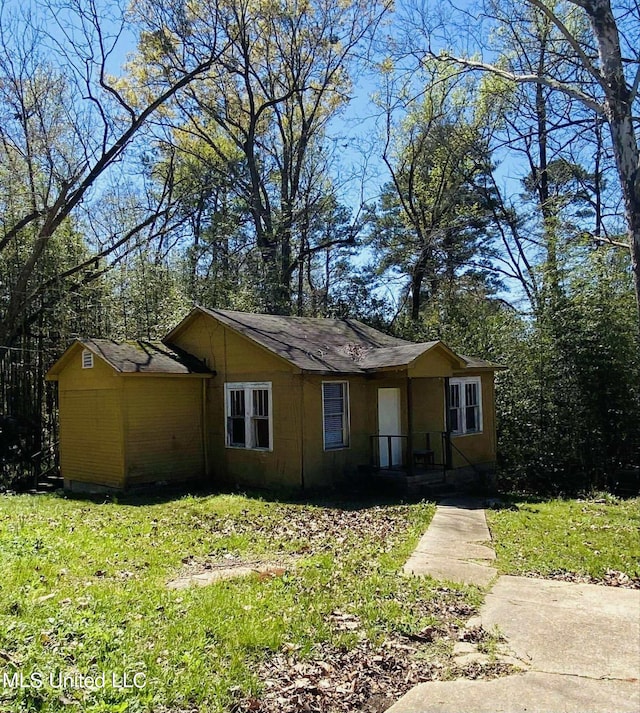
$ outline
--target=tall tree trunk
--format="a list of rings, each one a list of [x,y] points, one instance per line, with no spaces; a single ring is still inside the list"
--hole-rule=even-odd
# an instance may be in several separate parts
[[[433,252],[430,247],[424,247],[413,269],[411,277],[411,317],[412,321],[417,322],[420,315],[420,310],[422,305],[421,292],[424,281],[427,276],[432,284],[436,275],[433,274],[433,259],[432,261]],[[432,295],[436,291],[432,289]],[[430,266],[429,275],[427,273]]]
[[[640,154],[633,124],[632,111],[633,96],[631,90],[627,85],[624,73],[619,33],[609,0],[581,0],[576,3],[584,8],[589,18],[597,41],[601,70],[607,89],[605,99],[606,116],[610,128],[615,159],[623,196],[630,244],[631,260],[638,313],[638,327],[640,332]]]

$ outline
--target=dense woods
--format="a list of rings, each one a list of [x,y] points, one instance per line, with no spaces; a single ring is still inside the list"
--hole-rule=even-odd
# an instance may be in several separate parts
[[[23,487],[56,462],[56,395],[43,378],[47,369],[74,336],[160,338],[195,301],[211,307],[311,316],[354,317],[411,340],[442,339],[458,352],[482,356],[510,367],[497,378],[501,477],[516,487],[563,491],[614,486],[621,473],[640,464],[640,156],[638,146],[640,66],[640,9],[634,0],[483,1],[459,10],[446,4],[354,0],[145,0],[132,5],[81,0],[20,3],[10,0],[0,6],[0,484]]]

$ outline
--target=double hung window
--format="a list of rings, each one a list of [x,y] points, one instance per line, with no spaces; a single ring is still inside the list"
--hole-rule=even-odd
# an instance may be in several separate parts
[[[262,450],[269,450],[273,448],[271,382],[261,383],[225,383],[225,412],[227,428],[226,443],[228,447]]]
[[[475,377],[450,379],[449,384],[448,404],[449,410],[449,425],[452,434],[458,435],[482,432],[481,378]]]

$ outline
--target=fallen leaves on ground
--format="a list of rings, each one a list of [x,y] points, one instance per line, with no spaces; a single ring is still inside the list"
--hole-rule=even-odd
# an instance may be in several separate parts
[[[485,664],[477,662],[468,663],[462,666],[454,666],[450,673],[453,677],[469,679],[471,680],[496,678],[513,674],[522,670],[511,664],[496,660]]]
[[[407,634],[391,633],[379,644],[372,643],[367,637],[356,614],[336,609],[327,616],[335,632],[347,632],[359,636],[359,641],[349,648],[328,642],[316,643],[308,657],[299,656],[300,646],[285,644],[280,652],[262,662],[256,671],[264,689],[260,696],[242,700],[233,709],[234,713],[297,713],[301,711],[324,713],[382,713],[419,682],[449,679],[452,675],[467,675],[467,670],[452,668],[448,659],[438,660],[430,649],[433,642],[440,640],[458,641],[464,628],[464,620],[476,611],[463,601],[461,592],[443,586],[413,605],[423,617],[437,618],[438,624],[425,626],[421,631]],[[468,672],[474,678],[504,675],[509,667],[490,665],[473,669]],[[403,590],[401,586],[396,595],[398,602],[403,603]]]
[[[374,538],[380,543],[380,552],[390,551],[395,538],[407,522],[407,506],[378,506],[359,509],[325,508],[319,507],[307,508],[291,505],[281,505],[270,515],[230,518],[213,514],[197,518],[197,526],[221,537],[246,534],[266,538],[281,548],[307,555],[342,550],[346,544]]]
[[[381,713],[413,686],[422,681],[433,680],[438,677],[438,665],[415,657],[422,645],[398,636],[388,638],[381,646],[375,646],[366,639],[349,650],[326,644],[318,644],[309,659],[299,660],[295,653],[285,652],[277,654],[261,665],[259,675],[264,684],[264,694],[259,698],[251,698],[240,703],[233,709],[237,713],[253,711],[260,713],[298,713],[302,711],[329,713],[360,711],[364,713]]]
[[[555,570],[548,573],[532,572],[528,572],[523,576],[535,578],[550,579],[564,581],[574,583],[584,583],[624,588],[635,589],[640,589],[640,577],[629,577],[626,573],[616,570],[608,569],[602,577],[596,577],[579,573],[563,570]]]
[[[327,643],[317,645],[308,659],[297,659],[297,652],[286,649],[261,664],[259,675],[264,685],[264,692],[259,698],[254,697],[241,701],[232,709],[234,713],[298,713],[302,711],[322,713],[382,713],[414,686],[425,681],[447,680],[452,677],[491,678],[510,674],[516,669],[512,666],[498,661],[487,665],[473,664],[451,668],[445,663],[425,658],[427,645],[396,634],[388,638],[379,647],[364,639],[351,649],[338,648]]]

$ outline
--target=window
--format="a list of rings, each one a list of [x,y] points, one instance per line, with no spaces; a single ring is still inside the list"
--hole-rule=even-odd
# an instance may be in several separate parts
[[[323,425],[324,445],[325,450],[349,447],[348,383],[349,382],[322,382]]]
[[[227,428],[226,443],[228,447],[251,449],[272,450],[272,417],[271,382],[263,383],[231,383],[225,384],[225,409]]]
[[[452,434],[480,433],[482,429],[481,381],[479,377],[449,379],[449,425]]]
[[[85,349],[82,353],[82,368],[84,369],[93,368],[93,353]]]

